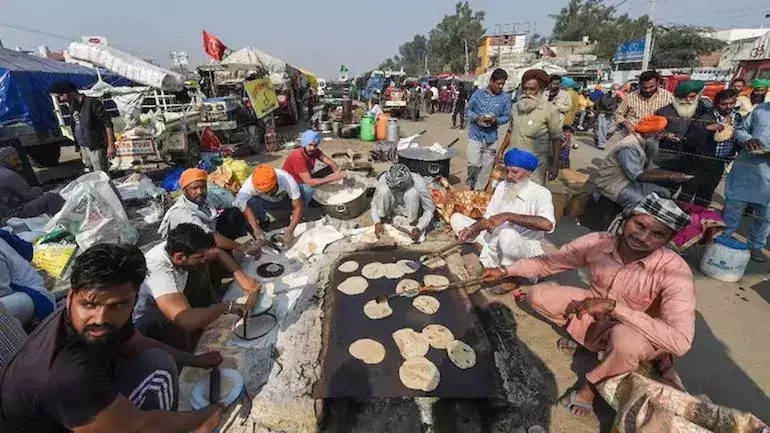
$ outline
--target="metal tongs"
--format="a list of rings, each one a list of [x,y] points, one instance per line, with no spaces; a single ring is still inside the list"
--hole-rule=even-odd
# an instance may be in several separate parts
[[[458,240],[445,247],[438,251],[421,257],[420,258],[419,262],[424,265],[435,259],[439,258],[448,252],[461,245],[465,242]]]
[[[399,293],[395,293],[388,295],[381,295],[376,298],[376,303],[382,303],[396,297],[413,297],[421,294],[441,292],[449,290],[463,289],[479,283],[483,281],[483,277],[479,277],[474,279],[470,280],[447,284],[446,285],[430,286],[424,286],[420,287],[416,290],[410,290]],[[439,290],[437,289],[443,287],[443,289]]]

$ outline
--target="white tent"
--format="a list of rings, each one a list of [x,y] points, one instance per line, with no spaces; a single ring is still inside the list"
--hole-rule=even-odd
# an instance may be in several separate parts
[[[240,64],[257,65],[265,69],[268,73],[270,78],[274,85],[283,84],[286,80],[290,78],[288,74],[294,68],[286,62],[269,54],[252,47],[245,47],[228,55],[222,62],[224,64]]]

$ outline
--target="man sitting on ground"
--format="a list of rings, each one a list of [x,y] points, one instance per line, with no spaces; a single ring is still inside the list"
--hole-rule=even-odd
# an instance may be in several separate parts
[[[321,140],[321,135],[318,131],[308,130],[301,135],[301,148],[292,151],[286,159],[283,166],[283,170],[290,174],[298,184],[303,195],[307,197],[312,197],[314,187],[326,184],[344,179],[346,175],[333,160],[324,154],[319,148]],[[333,173],[321,178],[313,178],[312,175],[316,161],[320,161],[325,164],[331,169]]]
[[[13,217],[27,218],[47,214],[52,217],[63,208],[64,201],[60,195],[55,193],[43,193],[39,187],[31,187],[19,171],[23,165],[15,148],[9,146],[0,148],[0,220],[4,221],[8,218]]]
[[[145,337],[133,329],[131,315],[140,285],[145,278],[146,264],[141,251],[134,246],[100,244],[90,248],[78,257],[73,265],[70,290],[63,307],[44,321],[0,371],[0,429],[3,433],[50,432],[106,432],[110,431],[163,432],[211,432],[216,428],[222,408],[218,403],[198,411],[177,413],[178,383],[177,365],[204,368],[218,366],[223,358],[215,352],[197,355],[181,352]]]
[[[549,284],[536,285],[528,289],[527,300],[535,311],[553,323],[564,327],[576,342],[592,352],[603,352],[601,363],[585,376],[587,380],[562,399],[562,405],[577,416],[588,416],[593,413],[594,386],[607,378],[634,371],[642,361],[662,361],[658,367],[664,378],[682,390],[682,382],[671,367],[672,356],[683,356],[691,347],[695,329],[695,289],[691,268],[680,256],[665,247],[677,232],[687,227],[690,222],[690,217],[671,200],[650,194],[633,210],[622,213],[613,223],[609,233],[593,233],[583,236],[564,246],[557,252],[518,261],[505,268],[491,268],[484,271],[485,280],[492,282],[508,277],[543,278],[568,270],[587,267],[591,277],[589,289]],[[571,350],[569,339],[558,342],[561,349]]]
[[[263,235],[263,229],[269,222],[267,211],[285,206],[287,201],[291,203],[292,211],[291,219],[283,237],[283,246],[288,247],[291,243],[294,231],[302,218],[306,207],[312,198],[306,191],[301,190],[292,175],[283,170],[273,168],[265,163],[254,168],[251,175],[246,179],[237,195],[233,204],[242,211],[255,239],[261,239]]]
[[[397,225],[396,216],[406,219],[403,223],[414,226],[411,231],[412,240],[417,241],[426,230],[433,218],[435,211],[435,204],[425,181],[420,175],[412,173],[404,164],[394,164],[387,172],[380,176],[378,186],[374,194],[371,204],[371,213],[375,226],[375,234],[379,239],[384,229],[383,220],[388,219]]]
[[[635,131],[622,139],[607,155],[598,171],[595,181],[596,186],[601,194],[624,208],[632,208],[648,194],[654,192],[664,197],[671,197],[670,191],[659,184],[664,183],[684,183],[688,178],[684,173],[659,169],[653,161],[657,155],[660,137],[666,126],[667,122],[666,117],[651,115],[641,119],[636,123]]]
[[[555,225],[554,209],[551,192],[546,188],[530,180],[531,175],[538,165],[538,160],[534,155],[519,149],[512,149],[505,153],[504,159],[507,172],[507,179],[497,185],[483,217],[478,221],[457,212],[451,216],[451,225],[461,241],[465,242],[475,239],[482,247],[480,259],[486,267],[506,266],[522,258],[534,257],[543,254],[542,243],[545,239],[545,233],[554,231]]]
[[[193,349],[203,329],[223,314],[235,314],[243,316],[245,311],[251,311],[248,306],[231,303],[216,303],[216,295],[210,284],[194,291],[188,287],[189,273],[193,273],[208,262],[234,263],[232,257],[215,246],[214,236],[193,224],[183,223],[168,232],[167,240],[150,249],[145,256],[147,264],[147,278],[141,286],[133,317],[134,326],[144,335],[186,351]],[[252,280],[239,269],[233,272],[236,278]],[[244,289],[249,292],[258,293],[260,285],[254,281],[254,286]],[[193,282],[194,287],[202,286]],[[222,262],[222,256],[228,257]]]

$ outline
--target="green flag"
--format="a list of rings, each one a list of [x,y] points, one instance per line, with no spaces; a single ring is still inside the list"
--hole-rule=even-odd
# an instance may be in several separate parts
[[[341,73],[345,73],[349,72],[348,68],[343,65],[341,65],[340,72]]]

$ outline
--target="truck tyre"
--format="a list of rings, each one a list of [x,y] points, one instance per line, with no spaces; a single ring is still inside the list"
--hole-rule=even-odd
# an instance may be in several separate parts
[[[59,143],[54,143],[45,145],[26,147],[25,151],[32,162],[39,167],[53,167],[58,165],[61,155],[61,148]]]

